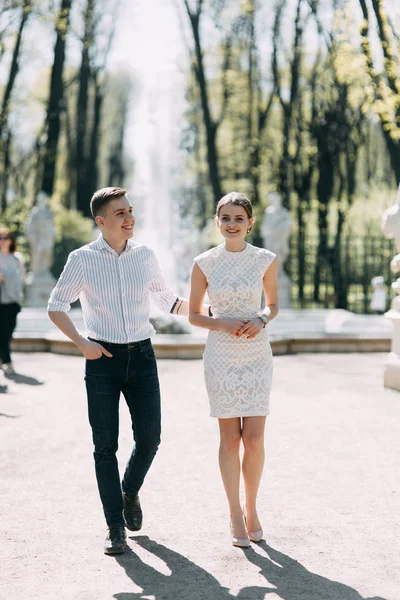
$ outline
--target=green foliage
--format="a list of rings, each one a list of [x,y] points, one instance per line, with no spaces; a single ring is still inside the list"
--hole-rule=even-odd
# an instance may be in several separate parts
[[[93,223],[92,219],[84,217],[77,210],[68,210],[59,204],[54,209],[53,205],[56,231],[56,237],[54,249],[54,261],[51,271],[54,277],[58,278],[61,273],[70,252],[81,246],[90,242],[93,238]]]
[[[368,196],[357,196],[349,212],[348,218],[344,233],[351,233],[352,235],[361,236],[367,234],[373,237],[378,237],[382,236],[381,223],[382,225],[382,217],[384,210],[395,203],[396,199],[396,194],[395,190],[384,187],[380,187],[374,186],[368,190]]]
[[[298,97],[294,104],[290,130],[289,159],[288,169],[294,168],[297,174],[307,172],[310,164],[315,165],[309,197],[298,197],[290,175],[290,208],[295,218],[299,205],[304,215],[304,228],[308,234],[319,235],[318,210],[322,210],[317,195],[319,168],[317,162],[319,149],[315,134],[324,136],[323,127],[327,119],[331,120],[329,150],[333,157],[334,178],[332,192],[326,210],[330,244],[336,235],[339,212],[345,224],[343,234],[354,227],[360,235],[372,227],[376,232],[379,227],[377,215],[381,209],[380,198],[387,196],[395,183],[382,131],[376,118],[377,99],[374,93],[359,38],[359,20],[350,2],[345,2],[342,9],[333,12],[329,30],[330,41],[322,40],[320,50],[301,47],[302,55]],[[236,189],[253,197],[250,154],[255,143],[260,145],[259,184],[260,206],[255,207],[259,220],[268,202],[268,193],[277,189],[282,147],[283,112],[279,99],[275,96],[267,126],[261,136],[257,137],[257,110],[269,95],[265,80],[271,74],[254,71],[260,67],[262,53],[259,40],[257,48],[252,49],[249,29],[243,26],[232,39],[230,67],[223,72],[223,46],[216,44],[205,51],[204,58],[208,66],[208,86],[212,111],[215,119],[220,115],[223,81],[227,82],[229,97],[223,121],[218,129],[217,142],[221,182],[224,193]],[[210,197],[205,148],[205,137],[199,94],[193,73],[189,70],[187,92],[188,108],[186,118],[191,135],[191,145],[188,149],[187,178],[191,183],[192,194],[185,197],[185,212],[196,216],[205,213],[205,220],[212,216],[213,208],[212,203],[203,199]],[[280,57],[279,74],[285,98],[290,90],[291,55]],[[254,1],[240,2],[241,17],[248,19],[254,10]],[[352,160],[356,171],[356,187],[348,184]],[[260,240],[258,222],[253,229],[251,237],[254,241]],[[253,57],[253,78],[250,85],[250,51]],[[397,106],[386,104],[386,109],[392,113]],[[392,67],[398,57],[391,55]]]

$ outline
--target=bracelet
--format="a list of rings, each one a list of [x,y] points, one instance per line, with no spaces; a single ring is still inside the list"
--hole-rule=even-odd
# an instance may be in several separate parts
[[[263,327],[264,329],[269,322],[269,319],[267,315],[263,313],[257,317],[262,321],[263,325]]]
[[[174,312],[174,310],[179,301],[179,297],[177,297],[171,309],[170,310],[170,314],[173,314]]]

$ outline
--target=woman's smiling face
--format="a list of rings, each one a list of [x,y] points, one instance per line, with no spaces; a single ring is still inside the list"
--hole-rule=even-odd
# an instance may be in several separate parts
[[[254,219],[249,218],[243,206],[242,206],[229,203],[222,206],[217,217],[217,225],[222,236],[226,239],[244,239]]]

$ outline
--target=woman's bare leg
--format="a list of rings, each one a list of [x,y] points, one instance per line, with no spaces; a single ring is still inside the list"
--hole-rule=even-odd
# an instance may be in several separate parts
[[[219,463],[221,474],[229,505],[234,537],[241,538],[246,537],[247,535],[243,519],[240,501],[240,460],[241,422],[240,418],[231,418],[229,419],[219,419],[220,435]]]
[[[244,451],[242,468],[246,494],[246,514],[248,531],[254,532],[259,530],[262,527],[258,518],[256,504],[258,491],[264,466],[264,437],[266,417],[244,417],[243,422],[242,441],[243,439]]]

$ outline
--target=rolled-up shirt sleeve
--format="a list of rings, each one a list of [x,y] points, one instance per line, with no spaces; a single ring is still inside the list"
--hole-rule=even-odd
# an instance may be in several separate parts
[[[149,286],[149,290],[158,308],[165,313],[170,313],[175,305],[178,297],[171,290],[165,280],[161,272],[158,261],[154,253],[152,251],[151,262],[151,272],[152,278]]]
[[[77,300],[83,287],[83,271],[81,261],[78,253],[75,251],[70,254],[63,270],[51,294],[48,302],[47,311],[66,312],[70,311],[70,305]]]

